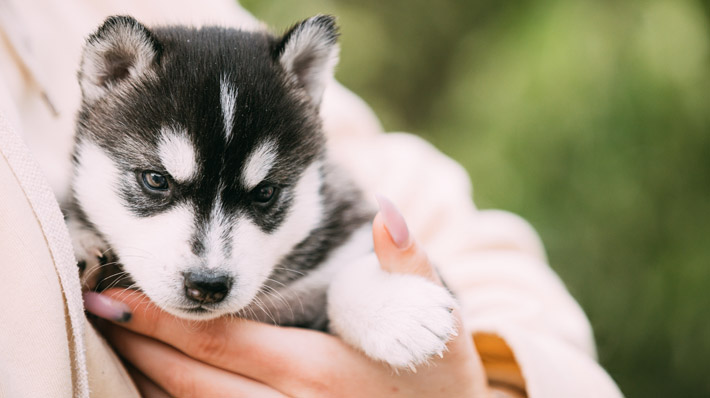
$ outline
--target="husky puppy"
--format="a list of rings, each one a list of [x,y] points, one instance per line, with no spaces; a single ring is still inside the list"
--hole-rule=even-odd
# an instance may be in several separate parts
[[[331,78],[338,54],[336,25],[332,16],[316,16],[297,24],[282,36],[215,27],[196,29],[178,26],[149,29],[129,16],[110,17],[86,42],[78,76],[83,96],[76,133],[73,181],[73,209],[67,217],[78,260],[86,266],[82,282],[94,288],[105,252],[120,262],[125,277],[161,308],[176,316],[200,321],[230,314],[266,322],[331,331],[375,360],[382,360],[397,368],[415,366],[442,352],[455,331],[454,300],[446,289],[417,276],[386,273],[380,269],[372,248],[371,223],[373,213],[364,203],[361,193],[328,160],[318,111],[326,82]]]

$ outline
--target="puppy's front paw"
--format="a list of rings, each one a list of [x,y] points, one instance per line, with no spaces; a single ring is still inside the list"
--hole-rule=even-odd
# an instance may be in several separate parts
[[[108,245],[97,234],[75,222],[67,222],[75,255],[80,272],[80,279],[83,290],[94,290],[98,283],[101,274],[100,269],[102,265],[106,263],[108,249]]]
[[[371,358],[385,362],[396,368],[408,368],[414,370],[417,366],[426,362],[434,355],[443,355],[448,341],[455,336],[457,328],[456,319],[452,313],[457,304],[452,295],[444,288],[419,276],[399,274],[392,274],[381,271],[378,264],[377,269],[368,276],[361,274],[354,275],[350,272],[337,278],[329,290],[328,307],[331,329],[348,343],[360,349]]]
[[[457,326],[452,312],[455,305],[454,299],[446,289],[420,277],[408,275],[391,275],[392,279],[379,294],[375,294],[370,298],[369,311],[371,318],[368,326],[357,331],[358,345],[367,355],[375,359],[384,361],[397,368],[407,367],[414,370],[416,366],[426,362],[434,355],[443,356],[448,341],[455,335]]]

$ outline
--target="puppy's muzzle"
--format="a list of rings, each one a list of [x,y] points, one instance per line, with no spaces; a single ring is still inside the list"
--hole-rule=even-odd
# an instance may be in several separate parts
[[[185,296],[190,300],[202,304],[208,304],[217,303],[223,300],[228,294],[232,286],[233,281],[231,277],[225,274],[200,271],[186,272],[184,276]]]

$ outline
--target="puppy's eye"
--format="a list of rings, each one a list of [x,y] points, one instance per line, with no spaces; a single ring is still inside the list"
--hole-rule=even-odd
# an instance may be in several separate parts
[[[141,175],[142,182],[144,186],[150,190],[155,191],[167,191],[169,187],[169,183],[167,178],[163,175],[159,173],[152,171],[143,171]]]
[[[252,191],[252,197],[254,202],[258,204],[265,205],[270,204],[274,199],[277,195],[278,191],[278,187],[271,185],[263,185],[256,188]]]

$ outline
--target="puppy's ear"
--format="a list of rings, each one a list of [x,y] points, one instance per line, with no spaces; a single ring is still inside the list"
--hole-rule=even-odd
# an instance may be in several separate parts
[[[85,100],[91,102],[99,98],[123,82],[139,78],[149,73],[159,61],[162,51],[162,47],[149,30],[133,18],[128,16],[110,16],[97,31],[88,38],[83,51],[80,69],[78,76],[83,95]]]
[[[335,65],[337,64],[339,49],[337,42],[338,32],[334,17],[329,15],[318,15],[305,20],[292,27],[280,40],[275,47],[274,54],[286,72],[295,76],[316,106],[320,104],[327,80],[333,75]]]

